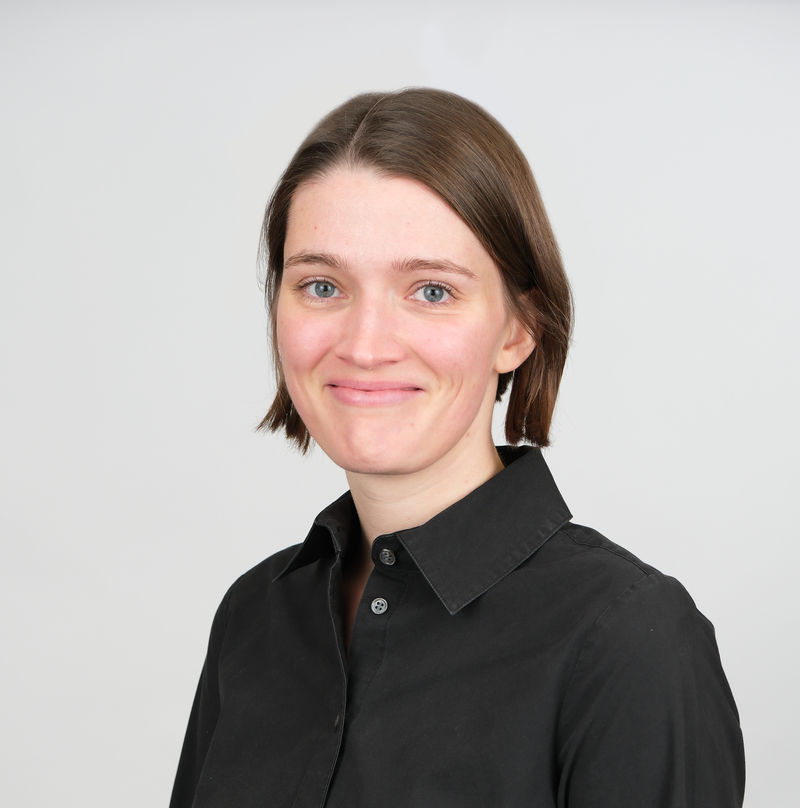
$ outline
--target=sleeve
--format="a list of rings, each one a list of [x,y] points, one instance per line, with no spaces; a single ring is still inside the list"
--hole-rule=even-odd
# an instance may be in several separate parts
[[[588,636],[575,669],[561,711],[558,734],[559,808],[740,808],[744,790],[744,751],[737,709],[720,662],[712,625],[696,608],[688,593],[676,580],[656,573],[629,587],[605,609]]]
[[[226,627],[228,603],[231,596],[229,590],[218,609],[212,623],[207,654],[202,670],[190,716],[171,797],[170,808],[191,808],[195,793],[211,742],[220,712],[220,700],[218,666]]]

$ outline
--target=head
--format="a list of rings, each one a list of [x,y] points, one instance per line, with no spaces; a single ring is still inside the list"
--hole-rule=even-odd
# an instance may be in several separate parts
[[[384,185],[419,198],[421,204],[440,205],[442,217],[454,213],[498,272],[505,316],[529,334],[532,347],[518,366],[498,372],[493,398],[498,402],[508,389],[509,401],[505,429],[510,444],[527,441],[539,446],[549,445],[549,430],[570,338],[572,309],[570,288],[542,201],[526,158],[506,130],[481,108],[455,94],[424,88],[388,93],[370,93],[356,96],[324,117],[303,142],[278,183],[266,209],[260,251],[267,268],[266,295],[270,316],[277,385],[277,396],[259,428],[281,429],[305,451],[311,436],[292,399],[281,364],[278,337],[278,309],[286,256],[286,242],[295,201],[315,205],[313,189],[343,176],[411,181]]]

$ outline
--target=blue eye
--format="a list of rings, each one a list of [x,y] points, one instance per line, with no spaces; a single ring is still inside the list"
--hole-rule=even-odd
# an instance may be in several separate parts
[[[418,288],[413,296],[430,304],[439,304],[445,302],[452,296],[450,290],[444,286],[436,283],[429,283]]]
[[[333,296],[337,288],[331,283],[327,281],[318,281],[311,284],[312,295],[322,298],[328,298]]]

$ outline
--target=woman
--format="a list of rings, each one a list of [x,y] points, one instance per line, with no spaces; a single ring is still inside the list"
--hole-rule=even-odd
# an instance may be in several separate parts
[[[589,528],[574,525],[542,458],[570,336],[571,296],[557,247],[529,167],[510,135],[480,107],[449,93],[414,89],[355,97],[325,117],[304,141],[282,177],[266,210],[262,241],[279,392],[261,427],[284,432],[305,451],[312,437],[347,474],[350,491],[318,515],[305,541],[266,560],[233,584],[216,615],[174,789],[172,808],[276,806],[637,806],[737,806],[743,798],[743,754],[737,712],[720,664],[712,629],[681,586]],[[509,386],[507,440],[532,446],[494,448],[491,438],[491,410]]]

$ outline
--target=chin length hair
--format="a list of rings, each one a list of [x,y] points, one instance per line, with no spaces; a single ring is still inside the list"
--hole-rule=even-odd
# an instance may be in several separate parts
[[[311,438],[290,397],[280,363],[276,333],[276,308],[283,270],[285,238],[292,197],[304,183],[329,175],[337,169],[368,170],[382,176],[413,179],[433,191],[459,215],[496,263],[503,280],[507,308],[535,338],[537,348],[517,369],[498,378],[497,402],[511,385],[504,433],[511,444],[527,441],[542,447],[549,445],[549,431],[571,335],[573,301],[560,253],[529,164],[511,135],[481,107],[453,93],[425,88],[413,88],[387,93],[365,93],[354,97],[325,116],[303,141],[280,179],[266,207],[258,255],[266,269],[265,296],[271,322],[273,356],[277,385],[275,400],[257,429],[283,430],[305,452]]]

